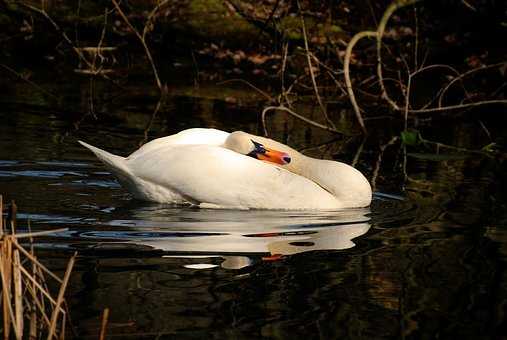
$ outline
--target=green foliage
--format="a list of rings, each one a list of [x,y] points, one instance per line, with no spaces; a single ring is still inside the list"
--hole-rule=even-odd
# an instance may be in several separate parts
[[[482,148],[481,147],[481,151],[488,153],[494,153],[498,152],[497,147],[499,146],[494,142],[487,145]]]
[[[422,139],[419,131],[415,130],[406,130],[401,132],[401,140],[404,145],[411,146],[415,146],[421,143]]]
[[[303,35],[301,29],[301,21],[299,17],[291,16],[287,16],[282,19],[280,25],[280,30],[285,33],[286,37],[291,40],[299,40],[303,39]],[[308,27],[308,22],[306,22],[306,23]]]

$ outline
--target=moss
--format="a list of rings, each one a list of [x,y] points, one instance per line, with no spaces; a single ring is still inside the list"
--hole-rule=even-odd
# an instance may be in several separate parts
[[[236,13],[230,13],[224,5],[222,1],[216,0],[192,0],[187,10],[188,24],[189,28],[197,35],[208,38],[221,38],[226,37],[234,39],[242,39],[256,34],[256,28],[254,27]]]
[[[280,25],[280,29],[286,36],[289,40],[299,40],[303,39],[303,37],[301,27],[301,21],[299,17],[293,16],[287,16],[282,19]]]
[[[1,13],[0,14],[0,27],[7,27],[11,25],[12,24],[12,20],[11,19],[8,15]]]
[[[335,40],[345,34],[341,27],[331,22],[319,22],[312,18],[305,18],[305,22],[308,38],[321,42],[325,42],[326,39]],[[286,37],[291,40],[302,40],[303,38],[301,26],[301,19],[297,16],[288,16],[281,19],[280,30],[283,31]]]

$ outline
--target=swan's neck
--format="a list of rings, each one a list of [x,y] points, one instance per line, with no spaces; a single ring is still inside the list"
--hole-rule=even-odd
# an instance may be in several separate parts
[[[372,196],[370,184],[361,172],[346,164],[334,161],[315,159],[298,153],[291,153],[291,163],[282,167],[292,172],[307,178],[311,180],[333,195],[339,200],[348,206],[362,207],[370,205]]]
[[[304,177],[316,183],[333,195],[347,207],[365,207],[370,204],[372,196],[371,187],[367,179],[363,176],[361,172],[346,164],[334,161],[315,159],[304,155],[286,145],[270,139],[263,137],[251,135],[241,132],[251,140],[255,140],[270,148],[288,153],[291,158],[291,163],[282,166],[282,168]]]

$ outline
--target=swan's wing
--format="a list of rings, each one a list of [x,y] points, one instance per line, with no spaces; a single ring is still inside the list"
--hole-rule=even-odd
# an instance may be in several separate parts
[[[174,145],[145,152],[132,159],[126,159],[129,168],[135,176],[143,180],[175,192],[195,203],[204,203],[222,207],[276,209],[334,209],[341,208],[340,202],[333,196],[313,182],[305,178],[294,174],[279,167],[247,157],[221,147],[205,145]]]
[[[211,145],[217,145],[215,146],[223,145],[230,133],[216,129],[200,128],[193,128],[191,129],[184,130],[176,134],[155,139],[147,143],[127,157],[127,159],[133,160],[147,153],[152,153],[170,146],[181,145],[194,145],[198,144]]]
[[[123,157],[115,155],[86,143],[82,141],[77,141],[82,145],[94,153],[97,157],[118,180],[124,188],[125,188],[137,198],[143,200],[170,203],[187,203],[187,201],[177,193],[166,188],[160,187],[142,179],[137,177],[128,167],[127,159]]]

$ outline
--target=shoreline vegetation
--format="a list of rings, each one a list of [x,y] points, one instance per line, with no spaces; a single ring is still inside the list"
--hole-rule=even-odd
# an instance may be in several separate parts
[[[67,303],[64,296],[77,256],[77,252],[69,258],[63,277],[60,277],[46,267],[38,258],[34,250],[34,238],[65,231],[66,228],[60,229],[32,232],[28,223],[28,231],[20,233],[16,231],[17,227],[17,207],[14,200],[4,207],[2,194],[0,196],[0,260],[2,327],[3,339],[43,339],[64,339],[68,333],[73,331]],[[108,308],[104,312],[99,339],[104,339],[107,322]]]
[[[268,118],[274,114],[285,114],[332,133],[350,135],[330,117],[334,102],[353,109],[357,130],[364,135],[368,134],[367,121],[385,113],[402,123],[405,132],[413,127],[413,120],[438,115],[457,116],[479,107],[507,107],[505,74],[507,67],[505,46],[490,48],[495,34],[505,33],[507,20],[500,13],[479,28],[477,32],[457,27],[458,21],[473,18],[480,20],[502,8],[501,3],[477,1],[474,6],[464,1],[452,1],[441,5],[415,0],[396,0],[373,4],[369,1],[317,5],[307,1],[264,0],[256,7],[253,2],[226,0],[152,1],[112,2],[85,1],[76,8],[53,1],[28,1],[0,0],[1,15],[0,27],[19,23],[18,31],[6,30],[1,38],[7,47],[4,51],[0,71],[29,83],[46,96],[59,97],[34,83],[7,62],[21,50],[33,50],[44,58],[77,64],[73,71],[89,78],[91,90],[98,81],[111,82],[121,90],[129,87],[123,76],[142,66],[146,76],[152,73],[153,85],[160,92],[153,116],[164,106],[164,98],[171,94],[167,84],[172,75],[164,61],[183,55],[192,60],[188,71],[196,86],[207,78],[221,80],[230,85],[239,84],[249,87],[265,100],[262,121],[264,132],[268,134]],[[297,111],[298,103],[307,101],[317,104],[320,117],[311,118]],[[94,98],[90,98],[89,113],[96,118]],[[255,79],[263,79],[273,84],[265,88]],[[476,46],[479,39],[484,46]],[[451,21],[448,16],[455,11]]]

